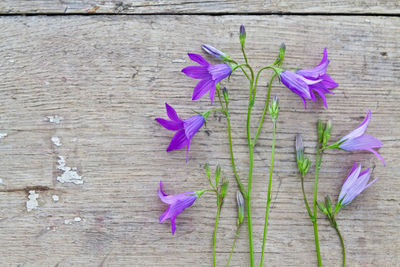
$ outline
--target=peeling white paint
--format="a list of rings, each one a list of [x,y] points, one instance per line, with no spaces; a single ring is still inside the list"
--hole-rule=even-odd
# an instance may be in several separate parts
[[[36,210],[38,207],[38,203],[37,199],[39,196],[39,194],[36,194],[34,189],[29,191],[28,199],[29,199],[26,203],[26,207],[28,212],[33,211],[31,210]]]
[[[59,137],[52,137],[51,140],[55,146],[61,146],[62,145],[60,140]]]
[[[64,224],[71,224],[71,220],[66,220],[65,219]]]
[[[54,202],[58,202],[59,200],[59,196],[55,195],[52,195],[52,198]]]
[[[0,139],[1,139],[8,136],[8,134],[6,133],[0,133]]]
[[[74,220],[75,222],[79,222],[83,220],[79,217],[75,217]]]
[[[171,61],[173,62],[171,63],[183,63],[187,62],[183,59],[176,59]]]
[[[63,119],[63,117],[56,115],[54,116],[47,116],[47,121],[49,121],[51,123],[59,124]]]
[[[59,164],[57,168],[62,171],[63,171],[63,174],[62,175],[57,177],[57,180],[62,183],[66,183],[67,182],[77,184],[83,184],[82,176],[79,175],[76,168],[67,167],[66,164],[65,158],[62,156],[58,156],[59,160],[58,159],[58,164]]]
[[[69,219],[64,220],[64,224],[69,225],[73,224],[74,222],[77,223],[81,222],[82,220],[82,218],[80,217],[75,217],[73,220]]]
[[[0,184],[3,185],[4,185],[3,181],[4,180],[0,178]]]

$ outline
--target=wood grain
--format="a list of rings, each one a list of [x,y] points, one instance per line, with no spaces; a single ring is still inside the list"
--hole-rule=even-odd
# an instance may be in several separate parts
[[[186,52],[200,52],[201,43],[210,43],[239,60],[238,28],[243,22],[247,29],[247,47],[251,64],[258,67],[268,64],[276,57],[280,43],[285,42],[287,47],[286,68],[311,67],[319,62],[323,48],[327,46],[330,60],[329,73],[340,85],[328,99],[329,109],[324,110],[321,102],[311,103],[305,111],[301,100],[283,86],[275,83],[272,92],[280,97],[281,103],[277,134],[276,164],[273,185],[273,197],[266,251],[268,266],[315,266],[313,231],[302,201],[294,154],[294,138],[296,133],[303,133],[307,153],[312,157],[315,144],[315,124],[318,118],[333,120],[332,140],[336,140],[358,125],[369,107],[373,114],[368,133],[382,140],[384,147],[379,151],[388,164],[385,168],[372,154],[360,153],[329,152],[324,159],[320,182],[319,197],[329,196],[336,199],[342,182],[355,160],[373,169],[373,176],[381,178],[340,213],[338,220],[347,246],[349,266],[397,266],[400,254],[400,207],[399,202],[400,142],[400,20],[394,17],[302,16],[55,16],[15,17],[0,17],[0,93],[0,132],[9,134],[0,141],[0,176],[5,184],[0,186],[0,244],[1,266],[211,266],[211,239],[215,208],[215,196],[207,194],[177,218],[177,233],[172,237],[169,222],[159,224],[158,217],[166,207],[156,196],[159,180],[164,182],[166,192],[170,194],[205,188],[207,184],[202,165],[208,161],[213,167],[219,162],[230,185],[218,232],[217,259],[219,267],[225,264],[234,235],[236,218],[235,197],[236,188],[230,165],[224,119],[218,113],[209,118],[206,130],[202,129],[192,141],[189,163],[185,164],[185,151],[164,152],[172,135],[155,122],[154,117],[165,117],[164,102],[172,104],[183,118],[192,114],[191,110],[205,111],[211,107],[207,98],[194,102],[190,101],[194,82],[179,71],[191,63],[186,57]],[[256,259],[260,256],[262,231],[266,197],[266,174],[269,166],[271,139],[270,121],[266,120],[255,154],[253,200]],[[242,75],[236,72],[226,84],[232,104],[233,135],[239,173],[245,182],[247,172],[247,151],[244,120],[247,107],[247,84]],[[339,266],[341,261],[340,243],[326,220],[320,216],[320,239],[324,266]],[[84,185],[62,184],[55,179],[60,175],[57,165],[57,156],[64,156],[68,166],[75,167],[83,179]],[[244,229],[239,238],[231,266],[248,266],[248,235]],[[26,212],[27,190],[34,188],[40,194],[38,211]],[[262,109],[267,77],[262,77],[253,125]],[[45,117],[55,115],[64,117],[60,124],[49,123]],[[307,178],[306,191],[312,192],[312,172]],[[52,136],[58,136],[63,146],[55,147],[51,141]],[[52,195],[59,195],[59,202],[52,201]]]
[[[298,0],[247,0],[243,1],[227,0],[212,1],[208,0],[191,1],[185,0],[165,0],[161,1],[157,0],[146,1],[128,0],[114,0],[110,1],[96,0],[64,0],[60,1],[50,0],[3,0],[0,4],[0,13],[5,14],[67,14],[71,13],[88,14],[157,14],[162,13],[177,14],[188,13],[186,14],[205,13],[215,14],[222,13],[250,13],[259,14],[278,13],[313,14],[317,13],[364,14],[400,14],[400,4],[398,0],[338,0],[334,1],[330,0],[306,0],[302,1]]]

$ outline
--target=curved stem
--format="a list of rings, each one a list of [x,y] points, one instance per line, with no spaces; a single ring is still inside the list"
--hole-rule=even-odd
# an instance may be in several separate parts
[[[228,131],[228,138],[230,153],[231,163],[235,178],[238,185],[239,189],[244,197],[246,196],[246,193],[243,185],[237,172],[236,167],[233,149],[231,129],[231,125],[229,113],[229,106],[226,102],[224,107],[220,91],[218,90],[217,92],[219,100],[221,107],[224,111],[225,116],[227,121]]]
[[[336,221],[334,221],[335,227],[334,227],[340,240],[342,248],[342,266],[345,267],[346,258],[345,247],[343,239],[341,234],[338,228]]]
[[[236,234],[234,240],[231,251],[230,252],[228,260],[226,266],[227,267],[229,266],[230,262],[235,246],[236,242],[240,232],[240,224],[237,228]]]
[[[264,107],[263,113],[261,117],[257,131],[255,136],[252,142],[253,142],[254,147],[256,143],[259,136],[261,132],[261,130],[264,120],[265,116],[267,112],[270,98],[271,89],[273,80],[275,77],[276,76],[274,72],[271,77],[268,85],[268,89],[266,101]]]
[[[318,181],[319,171],[321,164],[322,156],[320,153],[319,145],[318,143],[316,158],[316,166],[315,173],[314,188],[313,209],[313,216],[312,220],[314,232],[316,250],[318,263],[318,266],[321,267],[322,265],[320,253],[319,242],[317,224],[317,193]]]
[[[256,93],[257,86],[259,77],[262,71],[269,68],[272,69],[274,68],[270,65],[269,65],[267,66],[266,66],[260,69],[257,74],[256,77],[253,90],[253,97],[255,97]],[[276,77],[275,76],[276,74],[275,71],[272,77]],[[270,80],[272,81],[273,78]]]
[[[310,218],[312,219],[313,217],[312,213],[309,206],[307,198],[305,193],[304,184],[304,176],[302,176],[301,179],[301,184],[303,197],[305,204],[306,208]]]
[[[268,222],[269,213],[271,198],[272,200],[271,193],[272,180],[273,172],[274,161],[275,147],[275,143],[276,125],[276,121],[273,121],[273,133],[272,146],[271,159],[271,163],[269,177],[268,190],[267,197],[267,201],[265,217],[264,226],[263,239],[261,257],[260,263],[260,267],[262,267],[263,263],[265,247],[266,236],[267,232]]]
[[[216,220],[215,223],[213,235],[213,266],[215,267],[216,265],[216,237],[218,224],[221,210],[221,205],[219,204],[217,208]],[[217,197],[219,197],[218,194]]]

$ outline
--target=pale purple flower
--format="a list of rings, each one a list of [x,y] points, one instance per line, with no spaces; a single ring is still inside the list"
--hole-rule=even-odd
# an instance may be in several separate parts
[[[344,150],[348,151],[361,150],[365,150],[374,153],[383,163],[385,165],[384,159],[378,153],[374,148],[379,148],[383,146],[382,142],[372,136],[365,133],[371,118],[371,111],[367,109],[367,113],[365,118],[363,122],[354,130],[339,140],[339,147]]]
[[[350,204],[354,198],[358,195],[364,190],[374,183],[379,178],[375,178],[372,182],[368,183],[371,174],[369,168],[361,172],[361,164],[357,168],[357,163],[355,162],[352,169],[347,177],[344,182],[339,196],[337,201],[341,201],[341,205],[344,206]]]
[[[333,92],[329,90],[334,88],[339,85],[325,72],[330,61],[328,60],[327,51],[325,47],[323,57],[319,65],[312,69],[305,69],[297,70],[295,73],[290,71],[284,71],[280,73],[281,82],[292,91],[300,96],[302,99],[306,109],[306,98],[315,101],[316,99],[314,93],[316,93],[320,96],[324,103],[325,107],[327,107],[326,98],[324,94],[329,93],[333,94]]]
[[[230,66],[226,64],[211,65],[200,55],[192,53],[188,53],[189,58],[194,61],[200,64],[202,66],[190,66],[186,67],[181,71],[188,76],[195,79],[201,79],[195,87],[192,96],[192,100],[197,100],[201,98],[208,91],[212,104],[216,89],[216,84],[225,78],[229,76],[232,70]]]
[[[184,120],[181,120],[178,116],[175,110],[169,105],[165,103],[167,114],[170,120],[168,120],[161,118],[156,118],[156,121],[162,125],[165,128],[172,131],[177,131],[173,137],[167,149],[167,152],[174,150],[177,150],[182,148],[187,147],[187,154],[186,161],[188,161],[188,156],[190,144],[193,137],[203,125],[205,121],[204,117],[200,114],[195,115]]]
[[[224,60],[228,58],[226,54],[212,46],[207,44],[204,44],[201,46],[204,51],[209,54],[213,56],[222,60]]]
[[[158,195],[161,201],[169,205],[166,211],[161,215],[159,219],[160,223],[161,223],[167,219],[170,219],[171,223],[172,230],[172,234],[174,234],[176,229],[175,220],[178,215],[185,209],[190,206],[194,203],[198,196],[195,192],[187,192],[179,194],[172,195],[168,195],[163,192],[162,186],[162,182],[160,180],[160,188],[158,191]]]

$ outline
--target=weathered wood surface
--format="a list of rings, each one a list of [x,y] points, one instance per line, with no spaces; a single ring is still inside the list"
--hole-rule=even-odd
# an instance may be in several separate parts
[[[281,41],[287,44],[286,68],[311,67],[319,62],[323,48],[327,46],[330,60],[329,72],[340,85],[328,99],[329,110],[323,110],[321,102],[313,103],[305,111],[301,101],[287,89],[277,84],[273,86],[273,94],[279,95],[281,103],[277,134],[277,153],[266,255],[267,266],[313,266],[315,262],[313,232],[302,201],[294,154],[294,137],[296,133],[303,133],[308,152],[313,156],[315,122],[318,118],[334,120],[333,141],[346,133],[363,121],[367,107],[372,110],[372,120],[368,132],[383,141],[384,145],[380,152],[388,164],[385,168],[371,153],[327,153],[320,177],[319,198],[328,195],[336,199],[342,182],[355,160],[374,169],[373,174],[381,179],[361,195],[339,215],[339,222],[346,242],[349,266],[397,266],[400,254],[399,216],[400,100],[400,19],[393,17],[303,16],[145,16],[56,16],[52,17],[0,17],[0,74],[0,132],[9,133],[0,143],[0,225],[1,266],[211,266],[211,238],[215,212],[215,196],[208,194],[177,218],[177,233],[171,237],[169,221],[159,225],[158,218],[166,207],[156,196],[159,181],[163,179],[167,194],[202,189],[208,185],[202,167],[204,163],[221,164],[224,175],[231,181],[218,232],[217,261],[221,267],[225,262],[234,236],[236,216],[235,197],[236,188],[229,161],[224,119],[219,115],[210,117],[206,130],[201,130],[193,140],[190,153],[190,162],[185,164],[185,151],[165,152],[172,133],[159,126],[153,119],[158,116],[165,117],[164,102],[172,104],[183,117],[190,115],[192,109],[204,111],[211,107],[207,98],[194,102],[189,101],[195,82],[179,71],[190,63],[185,52],[200,52],[199,45],[204,42],[215,45],[236,58],[240,58],[237,33],[242,22],[247,28],[249,59],[256,67],[268,64],[275,58]],[[266,175],[269,164],[271,140],[270,121],[267,120],[255,152],[255,172],[253,190],[255,246],[259,259],[266,197]],[[247,169],[247,151],[244,122],[247,103],[247,85],[242,75],[237,72],[226,85],[230,93],[235,149],[240,174],[245,181]],[[320,217],[320,242],[325,266],[340,266],[341,257],[339,241],[326,220]],[[62,184],[55,179],[62,173],[57,169],[57,156],[66,156],[67,166],[75,167],[84,180],[84,185]],[[231,266],[247,266],[248,257],[247,231],[241,232]],[[31,188],[40,193],[38,209],[28,212],[25,206]],[[55,115],[65,118],[58,124],[47,122],[45,117]],[[306,189],[311,194],[312,172],[307,178]],[[50,141],[53,136],[59,137],[62,145],[57,147]],[[261,113],[262,100],[256,102],[256,115]],[[266,80],[264,76],[259,90],[261,98]],[[60,196],[58,202],[52,201],[52,195]]]
[[[3,0],[0,4],[0,13],[5,14],[47,14],[51,13],[56,14],[80,13],[85,14],[103,13],[114,14],[135,14],[170,13],[174,14],[183,13],[253,13],[257,14],[272,13],[295,13],[299,14],[322,13],[341,13],[346,14],[350,13],[369,14],[400,14],[400,2],[397,0],[324,0],[319,1],[313,0],[307,0],[303,1],[295,0],[247,0],[243,1],[229,0],[210,1],[208,0],[190,1],[184,0],[166,0],[162,1],[156,0],[148,1],[126,0],[114,0],[110,1],[96,0],[65,0],[61,1],[51,0],[21,0],[17,1],[13,0]]]

